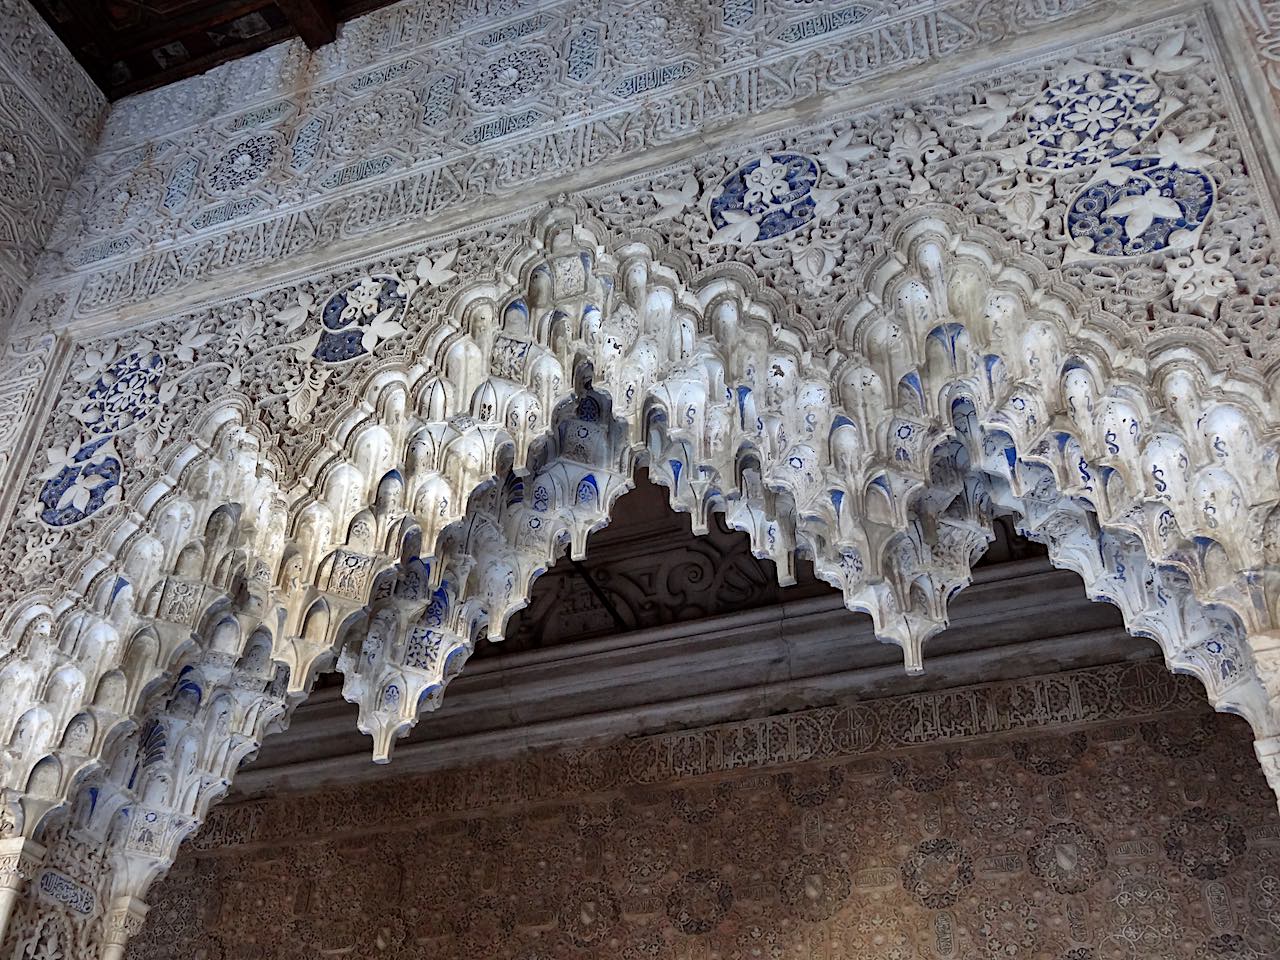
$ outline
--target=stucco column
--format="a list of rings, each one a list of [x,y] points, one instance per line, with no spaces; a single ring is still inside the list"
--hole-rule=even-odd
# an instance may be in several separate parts
[[[1250,635],[1249,641],[1260,680],[1268,699],[1268,718],[1270,729],[1258,732],[1272,734],[1260,737],[1255,741],[1255,750],[1268,782],[1280,801],[1280,629]]]
[[[1280,736],[1255,740],[1255,750],[1267,780],[1277,796],[1277,801],[1280,805]]]
[[[140,930],[144,921],[148,906],[136,897],[128,896],[120,896],[113,901],[105,919],[105,933],[101,960],[123,960],[128,940]]]
[[[43,860],[45,848],[34,841],[21,837],[13,837],[0,840],[0,942],[3,942],[15,906],[27,882],[33,879]]]

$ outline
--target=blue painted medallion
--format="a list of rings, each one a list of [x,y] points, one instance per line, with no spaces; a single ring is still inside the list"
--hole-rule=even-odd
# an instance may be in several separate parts
[[[159,404],[160,382],[165,366],[162,356],[150,349],[131,353],[109,365],[93,382],[82,404],[80,418],[85,427],[97,437],[125,429],[146,418]]]
[[[709,217],[714,229],[719,230],[749,217],[759,225],[755,241],[765,241],[784,236],[802,228],[815,218],[815,203],[810,193],[819,181],[819,164],[814,158],[793,153],[766,154],[744,165],[725,177],[710,197]]]
[[[1137,157],[1119,162],[1084,187],[1073,200],[1067,215],[1067,229],[1078,250],[1104,257],[1127,257],[1192,246],[1212,208],[1216,192],[1212,179],[1201,170],[1166,164],[1154,157]]]
[[[1069,77],[1046,89],[1027,109],[1026,128],[1031,148],[1028,160],[1032,166],[1048,172],[1061,172],[1097,164],[1133,149],[1154,129],[1161,119],[1161,90],[1144,72],[1130,69],[1106,69],[1098,68]]]
[[[399,280],[391,276],[374,276],[363,278],[332,294],[325,303],[321,313],[322,333],[313,354],[316,359],[326,363],[340,363],[357,358],[369,352],[377,342],[404,332],[399,323],[406,310],[407,296]]]
[[[81,447],[60,470],[46,481],[38,498],[42,508],[39,512],[40,519],[52,528],[69,526],[88,518],[117,497],[123,467],[110,445],[112,438],[105,437],[90,442]]]

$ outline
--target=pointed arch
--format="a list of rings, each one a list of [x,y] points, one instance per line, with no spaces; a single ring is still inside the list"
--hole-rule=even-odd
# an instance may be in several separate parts
[[[191,442],[171,451],[137,504],[144,521],[122,520],[108,540],[129,575],[116,574],[108,556],[84,565],[76,598],[35,597],[4,623],[7,636],[25,638],[21,658],[0,675],[21,697],[36,698],[46,678],[34,667],[44,653],[97,629],[94,660],[65,716],[95,709],[104,729],[125,730],[76,753],[39,713],[19,723],[28,763],[8,772],[8,794],[56,806],[91,789],[103,836],[120,811],[131,811],[117,842],[142,851],[141,817],[163,818],[165,831],[145,827],[146,855],[160,865],[195,827],[269,729],[283,725],[322,667],[337,663],[379,761],[440,696],[483,634],[494,640],[564,549],[580,556],[641,463],[700,531],[720,512],[787,581],[798,553],[873,622],[878,637],[901,647],[907,670],[923,669],[928,639],[946,626],[948,600],[965,585],[997,515],[1012,515],[1023,533],[1046,544],[1054,563],[1080,572],[1091,596],[1117,604],[1131,631],[1158,640],[1172,669],[1197,675],[1215,706],[1247,717],[1280,790],[1278,601],[1274,564],[1277,490],[1275,460],[1249,455],[1275,435],[1275,402],[1258,383],[1222,371],[1197,345],[1158,345],[1143,359],[1121,353],[1120,324],[1001,240],[944,207],[921,207],[904,217],[842,303],[831,343],[786,325],[777,299],[739,263],[701,278],[639,235],[615,244],[566,206],[535,218],[524,246],[496,271],[513,284],[465,283],[446,303],[447,323],[414,341],[421,354],[375,362],[356,405],[338,415],[303,463],[279,469],[243,398],[231,396],[207,413]]]

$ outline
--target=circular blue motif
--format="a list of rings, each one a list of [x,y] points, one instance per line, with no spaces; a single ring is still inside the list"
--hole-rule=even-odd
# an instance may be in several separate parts
[[[1068,232],[1079,248],[1098,256],[1119,257],[1137,256],[1186,244],[1176,243],[1176,233],[1194,234],[1202,227],[1213,205],[1215,193],[1212,179],[1201,170],[1163,164],[1158,158],[1140,157],[1115,164],[1110,175],[1087,185],[1073,200],[1067,215]]]
[[[819,179],[819,166],[815,159],[801,154],[779,153],[763,156],[744,165],[723,179],[709,200],[709,218],[714,228],[719,230],[740,219],[743,214],[758,221],[759,230],[755,240],[766,241],[789,234],[805,226],[814,218],[816,206],[811,194]]]
[[[70,463],[45,483],[38,498],[43,507],[39,517],[50,527],[68,526],[86,519],[104,506],[112,489],[119,486],[123,464],[113,455],[94,456],[100,449],[111,441],[110,436],[86,443],[72,457]]]
[[[363,278],[332,294],[323,306],[321,314],[322,332],[313,356],[322,362],[339,363],[354,359],[369,352],[365,345],[371,331],[375,341],[402,331],[398,324],[405,311],[407,298],[399,280],[390,276],[373,276]]]
[[[165,364],[162,355],[153,351],[132,353],[114,362],[103,371],[90,388],[83,404],[80,419],[91,433],[101,436],[125,429],[146,418],[159,403],[159,387]]]
[[[1047,172],[1059,172],[1093,165],[1118,156],[1135,147],[1155,128],[1161,118],[1160,89],[1150,77],[1137,70],[1099,68],[1067,78],[1048,88],[1027,109],[1026,129],[1031,148],[1028,159],[1031,165]]]

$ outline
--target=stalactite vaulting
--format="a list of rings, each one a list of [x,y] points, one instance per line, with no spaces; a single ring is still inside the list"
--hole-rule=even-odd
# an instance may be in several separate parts
[[[1216,709],[1245,717],[1269,783],[1280,793],[1280,270],[1267,148],[1273,132],[1224,77],[1245,53],[1222,49],[1223,4],[1108,12],[1095,2],[931,6],[929,42],[998,51],[999,69],[943,71],[950,48],[922,54],[916,84],[892,101],[869,103],[853,81],[877,76],[858,39],[903,25],[884,3],[854,4],[828,20],[759,0],[777,16],[758,22],[756,4],[717,4],[714,24],[674,7],[609,34],[575,21],[572,43],[558,54],[544,38],[561,7],[456,41],[474,68],[455,76],[436,58],[384,60],[426,29],[405,3],[382,49],[356,26],[306,88],[189,131],[175,119],[214,107],[149,99],[122,107],[51,236],[51,277],[22,301],[0,391],[3,523],[0,600],[0,929],[25,960],[48,942],[117,960],[145,915],[147,893],[268,733],[283,729],[322,671],[337,669],[378,762],[442,696],[482,637],[497,643],[538,577],[566,553],[580,560],[641,466],[700,533],[717,513],[790,583],[799,556],[918,671],[1002,517],[1161,648],[1170,671],[1195,675]],[[734,115],[725,81],[721,131],[685,32],[752,73],[752,102]],[[198,83],[252,101],[261,77],[245,66]],[[555,116],[578,132],[574,148],[540,138]],[[636,73],[668,48],[686,59]]]

